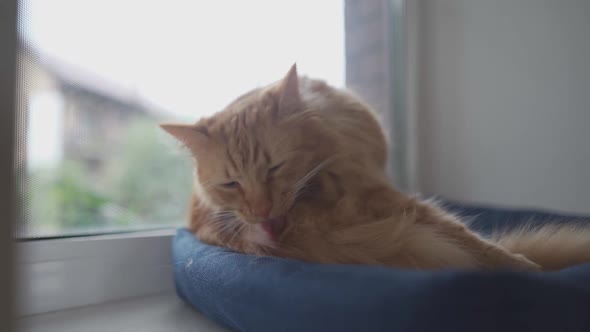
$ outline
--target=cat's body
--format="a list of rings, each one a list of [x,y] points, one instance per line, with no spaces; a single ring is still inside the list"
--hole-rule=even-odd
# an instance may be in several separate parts
[[[590,231],[586,229],[560,228],[550,227],[532,232],[510,234],[495,241],[487,240],[467,229],[459,219],[429,202],[418,200],[395,190],[386,177],[387,145],[384,134],[370,109],[350,93],[332,88],[320,81],[298,77],[293,67],[285,79],[262,89],[257,89],[239,98],[222,111],[193,125],[162,125],[166,130],[179,139],[190,149],[196,160],[196,181],[189,226],[203,241],[251,254],[267,254],[323,263],[344,263],[371,264],[420,269],[458,268],[481,269],[504,268],[520,270],[556,269],[590,260]]]

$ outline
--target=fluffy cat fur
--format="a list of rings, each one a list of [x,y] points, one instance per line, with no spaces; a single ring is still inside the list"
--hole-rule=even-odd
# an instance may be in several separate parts
[[[162,128],[178,139],[190,150],[195,162],[195,182],[190,217],[190,227],[202,241],[250,254],[283,256],[312,262],[369,264],[418,269],[462,268],[477,269],[551,270],[590,261],[590,228],[550,225],[535,229],[523,229],[486,239],[470,230],[456,217],[429,201],[423,201],[400,192],[393,187],[386,177],[387,143],[381,127],[369,107],[349,92],[334,88],[321,81],[298,76],[294,65],[284,79],[265,87],[253,90],[239,97],[223,110],[194,124],[163,124]]]

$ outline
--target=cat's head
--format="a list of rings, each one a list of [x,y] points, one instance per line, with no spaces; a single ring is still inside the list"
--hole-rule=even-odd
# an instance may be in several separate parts
[[[319,119],[309,111],[300,94],[300,80],[294,65],[283,79],[264,88],[256,89],[236,99],[222,111],[210,117],[202,119],[195,124],[166,124],[161,127],[182,142],[191,152],[196,162],[196,178],[195,190],[201,200],[214,210],[237,215],[240,220],[248,224],[261,226],[271,236],[281,232],[286,215],[295,204],[311,178],[329,161],[334,151],[334,141]]]

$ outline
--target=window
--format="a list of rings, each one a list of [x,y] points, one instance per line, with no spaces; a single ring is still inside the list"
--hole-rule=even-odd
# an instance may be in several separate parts
[[[192,178],[190,160],[167,135],[159,130],[157,123],[165,121],[194,121],[221,109],[232,99],[247,90],[277,80],[296,60],[301,73],[321,77],[338,86],[344,86],[344,5],[342,1],[164,1],[152,2],[128,0],[81,1],[72,0],[21,0],[19,9],[18,86],[18,149],[17,153],[18,193],[21,203],[21,212],[14,231],[17,238],[40,238],[103,233],[181,225],[185,223]]]
[[[403,13],[403,7],[391,5],[402,2],[341,0],[163,1],[115,0],[89,1],[65,0],[18,0],[18,30],[16,99],[16,181],[19,214],[12,235],[17,238],[18,314],[24,316],[164,292],[173,291],[170,244],[173,227],[185,225],[192,179],[190,158],[156,125],[160,122],[189,122],[218,111],[234,98],[249,89],[278,80],[295,61],[301,74],[322,78],[334,85],[351,87],[379,112],[387,131],[393,116],[390,90],[393,86],[390,36],[392,9]]]

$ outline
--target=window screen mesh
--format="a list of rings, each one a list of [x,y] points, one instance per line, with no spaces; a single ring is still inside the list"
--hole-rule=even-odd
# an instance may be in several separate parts
[[[343,10],[341,1],[247,1],[150,1],[111,0],[93,1],[61,0],[26,0],[19,3],[17,163],[17,176],[20,213],[15,230],[16,238],[34,238],[75,235],[181,225],[185,222],[192,181],[190,158],[156,125],[160,122],[192,121],[219,110],[234,97],[254,87],[278,79],[296,60],[302,73],[325,78],[335,85],[344,85]],[[307,19],[303,28],[300,22],[303,16]]]

